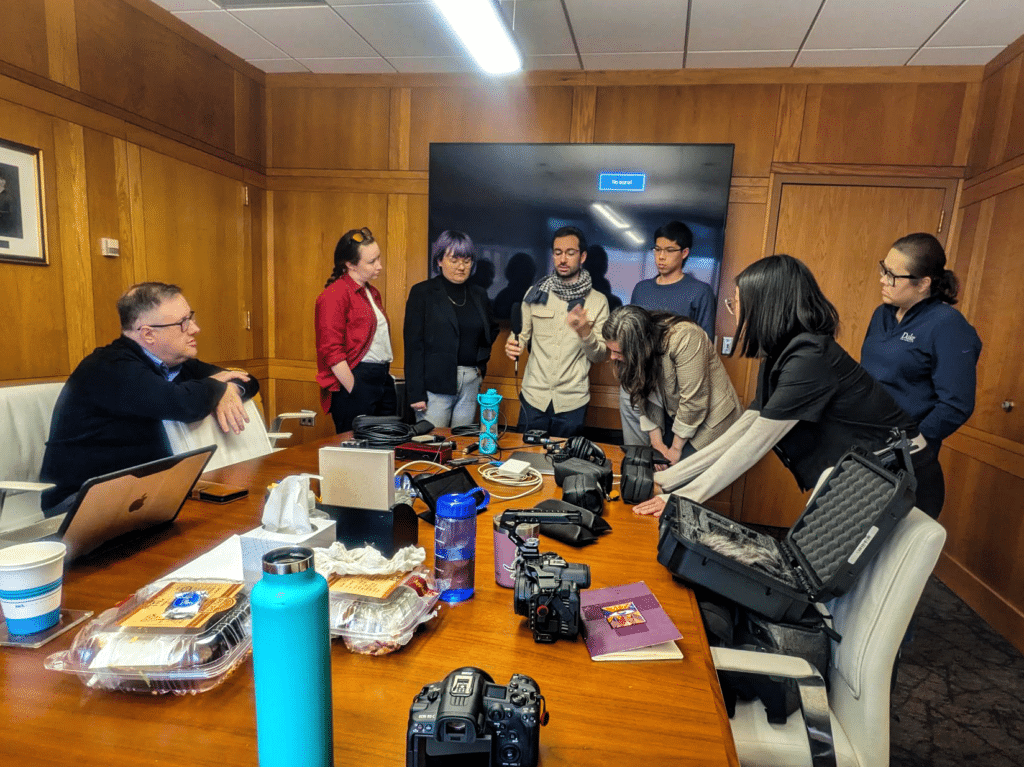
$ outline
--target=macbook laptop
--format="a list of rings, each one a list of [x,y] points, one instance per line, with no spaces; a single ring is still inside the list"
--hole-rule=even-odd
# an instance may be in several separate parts
[[[60,540],[67,545],[67,560],[83,556],[112,539],[173,521],[176,517],[216,448],[212,445],[90,479],[80,488],[72,505],[65,515],[50,518],[32,526],[4,533],[0,547],[46,538]]]
[[[542,475],[553,475],[554,471],[553,464],[547,454],[543,453],[524,451],[516,451],[511,454],[510,459],[523,460]]]

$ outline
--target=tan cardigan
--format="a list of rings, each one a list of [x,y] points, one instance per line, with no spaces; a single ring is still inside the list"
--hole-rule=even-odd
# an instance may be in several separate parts
[[[681,322],[670,330],[662,363],[661,375],[657,384],[667,415],[673,419],[672,433],[688,440],[698,450],[708,445],[724,433],[740,416],[742,408],[728,375],[711,341],[700,326],[692,322]],[[655,420],[659,417],[654,403],[645,402],[641,416],[641,428],[645,433],[664,426]],[[672,441],[665,435],[666,445]]]

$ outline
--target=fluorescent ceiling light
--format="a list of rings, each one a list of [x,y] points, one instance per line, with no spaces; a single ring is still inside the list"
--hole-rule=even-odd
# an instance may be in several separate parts
[[[642,246],[645,241],[643,237],[633,229],[630,229],[624,232],[625,237],[634,243],[635,246]]]
[[[613,228],[619,230],[630,229],[630,224],[622,218],[619,215],[611,206],[600,202],[595,202],[591,204],[591,208]]]
[[[522,58],[501,14],[493,0],[432,0],[451,28],[459,38],[463,45],[483,70],[491,74],[505,74],[521,70]]]

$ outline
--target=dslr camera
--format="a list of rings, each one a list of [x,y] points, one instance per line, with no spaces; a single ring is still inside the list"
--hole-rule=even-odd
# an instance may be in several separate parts
[[[539,643],[551,643],[560,638],[574,639],[579,635],[581,610],[580,590],[590,586],[590,570],[586,564],[570,563],[554,552],[539,553],[539,541],[535,538],[524,540],[514,529],[520,524],[582,524],[582,515],[578,512],[552,512],[536,510],[509,510],[502,513],[498,524],[518,547],[518,552],[514,565],[514,586],[513,607],[515,613],[527,618],[535,640]]]
[[[437,767],[451,763],[475,767],[535,767],[538,760],[540,726],[547,724],[548,716],[544,700],[535,681],[526,675],[514,674],[506,686],[494,684],[492,677],[479,668],[463,667],[450,672],[444,680],[424,686],[414,699],[410,711],[407,740],[407,767]]]

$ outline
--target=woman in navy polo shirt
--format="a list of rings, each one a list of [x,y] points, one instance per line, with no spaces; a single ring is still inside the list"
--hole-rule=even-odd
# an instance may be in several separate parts
[[[353,419],[358,415],[394,415],[397,408],[395,385],[388,369],[393,356],[388,323],[380,293],[370,284],[382,271],[381,250],[369,229],[364,227],[344,234],[337,244],[334,256],[334,269],[315,305],[315,324],[317,359],[317,381],[321,388],[321,406],[332,415],[337,434],[351,430]]]
[[[937,455],[941,443],[970,417],[975,406],[976,368],[982,345],[976,331],[952,305],[957,303],[958,280],[952,271],[945,269],[946,257],[941,244],[930,233],[914,233],[897,240],[879,265],[883,303],[874,312],[861,349],[861,365],[883,385],[900,407],[914,419],[927,443],[926,449]],[[919,489],[919,506],[933,517],[939,516],[944,500],[944,483],[940,469],[933,487]]]
[[[919,482],[935,470],[936,461],[922,453],[923,442],[913,420],[897,406],[889,394],[834,339],[838,326],[838,312],[821,291],[811,271],[800,261],[788,255],[774,255],[754,262],[738,275],[735,296],[726,306],[738,316],[736,339],[742,356],[761,359],[756,397],[744,414],[719,439],[688,458],[653,476],[662,488],[701,503],[730,484],[773,448],[803,490],[807,490],[854,445],[875,452],[885,447],[893,429],[903,430],[914,442],[912,457]],[[635,513],[660,515],[669,496],[661,495],[633,508]]]

